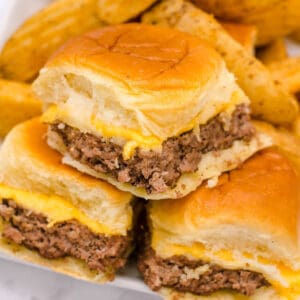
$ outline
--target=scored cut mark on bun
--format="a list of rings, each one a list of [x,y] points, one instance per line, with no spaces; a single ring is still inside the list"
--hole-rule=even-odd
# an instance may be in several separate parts
[[[174,198],[182,197],[196,188],[205,179],[219,175],[223,172],[234,168],[257,151],[272,144],[266,136],[255,133],[250,121],[249,100],[235,82],[234,76],[228,72],[222,59],[209,45],[195,37],[170,29],[140,24],[124,24],[106,28],[83,35],[70,41],[56,53],[41,72],[34,84],[35,93],[51,107],[44,113],[43,120],[49,125],[48,144],[64,155],[64,162],[72,165],[81,171],[106,180],[121,189],[149,199]],[[215,142],[209,133],[206,138],[201,136],[202,132],[214,131],[215,126],[219,128],[220,134],[215,133]],[[198,144],[192,150],[187,147],[198,140]],[[175,147],[183,149],[183,154],[179,155]],[[140,160],[145,166],[139,164]]]

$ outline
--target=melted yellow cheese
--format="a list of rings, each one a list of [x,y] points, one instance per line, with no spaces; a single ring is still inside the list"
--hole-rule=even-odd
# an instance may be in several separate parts
[[[64,119],[64,113],[63,111],[58,109],[57,105],[52,104],[45,112],[44,112],[41,118],[42,121],[47,123],[51,123],[57,120]]]
[[[210,258],[207,254],[206,248],[203,244],[195,242],[192,245],[188,246],[176,244],[161,243],[161,240],[165,239],[167,233],[162,232],[154,231],[152,237],[152,247],[155,249],[159,248],[159,251],[163,256],[167,257],[171,255],[190,255],[197,259],[203,260],[210,261]],[[288,300],[293,300],[300,299],[300,270],[298,271],[293,270],[285,266],[281,263],[275,262],[271,260],[265,258],[259,257],[258,260],[259,264],[275,266],[279,271],[282,277],[288,282],[289,286],[288,288],[282,286],[279,282],[274,280],[270,280],[272,285],[278,292],[281,296]],[[229,250],[219,250],[211,254],[219,260],[223,261],[232,262],[235,260],[233,252]],[[244,257],[250,259],[254,257],[249,253],[243,253]]]
[[[48,219],[49,223],[48,226],[50,227],[57,223],[64,221],[75,219],[80,223],[87,226],[90,230],[96,233],[111,234],[116,233],[108,227],[92,219],[84,213],[78,209],[70,202],[60,197],[52,195],[50,196],[30,192],[13,188],[0,184],[0,204],[2,201],[2,199],[10,199],[14,200],[17,204],[31,211],[45,215]]]
[[[96,129],[103,137],[110,138],[114,137],[121,138],[128,141],[125,145],[123,149],[123,155],[124,159],[129,159],[134,152],[135,148],[139,147],[145,149],[152,149],[159,148],[163,141],[158,138],[154,136],[145,136],[141,134],[136,130],[115,126],[110,125],[108,126],[103,122],[92,117],[92,124]]]
[[[145,136],[141,134],[136,130],[131,129],[112,125],[107,125],[103,122],[93,117],[91,119],[91,123],[95,128],[100,135],[106,138],[110,138],[114,137],[117,138],[121,138],[128,141],[125,145],[123,149],[123,155],[124,159],[129,159],[133,154],[135,149],[138,147],[146,149],[155,149],[160,147],[163,141],[158,138],[154,136]],[[55,105],[51,105],[48,109],[42,116],[42,121],[47,123],[51,123],[57,120],[63,120],[67,118],[67,111],[60,109]]]
[[[127,160],[131,158],[134,153],[136,148],[139,146],[137,142],[133,141],[129,141],[131,142],[128,142],[124,145],[123,152],[122,154],[124,159]]]

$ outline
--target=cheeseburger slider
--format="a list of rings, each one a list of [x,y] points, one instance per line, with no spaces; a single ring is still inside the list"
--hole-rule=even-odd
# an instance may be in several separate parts
[[[0,157],[0,250],[31,262],[47,266],[57,271],[81,278],[101,282],[113,279],[116,271],[124,265],[132,247],[133,210],[132,205],[133,197],[128,193],[119,191],[107,183],[81,173],[70,167],[62,164],[60,154],[48,146],[44,138],[46,131],[46,125],[42,124],[38,118],[17,126],[10,132],[1,148]]]
[[[195,37],[169,29],[139,24],[124,24],[118,26],[108,27],[83,35],[68,42],[57,52],[42,70],[34,85],[35,93],[49,106],[43,117],[43,121],[49,125],[48,138],[49,145],[64,155],[64,163],[71,165],[81,171],[106,180],[121,189],[147,199],[177,198],[181,197],[196,189],[204,179],[211,178],[236,167],[255,152],[269,144],[269,139],[257,133],[250,122],[249,100],[237,85],[233,76],[226,68],[222,59],[210,46]]]
[[[148,222],[140,253],[138,265],[146,283],[154,290],[158,291],[168,299],[245,299],[267,300],[272,299],[293,300],[300,299],[300,269],[299,222],[300,181],[290,163],[277,150],[271,149],[260,152],[246,162],[238,169],[222,175],[215,187],[210,188],[204,185],[183,199],[155,201],[148,206]]]

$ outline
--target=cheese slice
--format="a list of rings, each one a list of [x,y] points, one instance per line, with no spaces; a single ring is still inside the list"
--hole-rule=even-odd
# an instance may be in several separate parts
[[[115,137],[124,139],[126,142],[123,149],[123,159],[129,159],[133,155],[135,148],[139,147],[139,148],[151,150],[149,149],[156,149],[160,147],[163,141],[158,138],[154,136],[145,136],[141,134],[136,130],[131,129],[117,126],[110,125],[108,126],[103,122],[92,117],[92,124],[100,134],[102,136],[107,138],[111,138]]]
[[[156,149],[160,147],[163,141],[158,138],[154,136],[145,136],[141,134],[136,130],[112,125],[108,125],[92,116],[90,122],[97,132],[99,136],[107,138],[120,138],[127,142],[125,144],[123,150],[123,155],[124,159],[129,159],[133,154],[135,149],[138,147],[145,149]],[[68,120],[70,117],[67,110],[61,109],[55,105],[51,105],[42,116],[42,121],[48,123],[52,123],[58,120],[63,121]],[[68,124],[72,126],[72,124]]]
[[[52,195],[50,196],[42,194],[35,193],[13,188],[0,184],[0,202],[1,204],[3,199],[10,199],[14,201],[19,205],[28,210],[45,215],[48,219],[49,223],[48,226],[50,227],[60,222],[71,220],[75,220],[82,224],[87,226],[89,229],[95,233],[104,234],[110,235],[117,234],[114,230],[94,220],[81,211],[77,208],[69,201],[65,199],[58,196]]]

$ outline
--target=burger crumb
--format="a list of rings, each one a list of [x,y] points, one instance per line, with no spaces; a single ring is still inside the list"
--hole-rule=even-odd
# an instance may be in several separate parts
[[[218,182],[219,176],[214,176],[216,177],[213,177],[208,180],[207,181],[207,187],[209,188],[213,188],[217,186]]]

